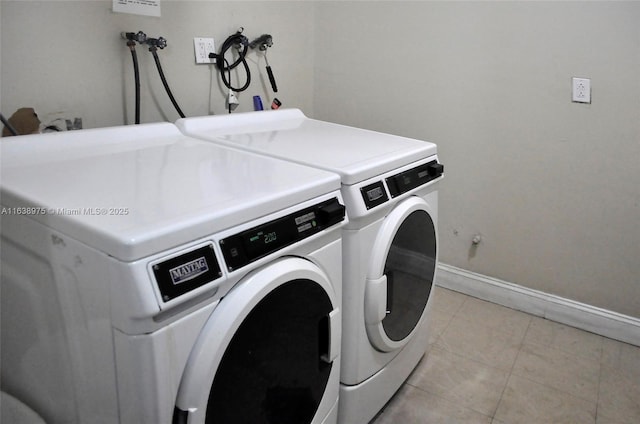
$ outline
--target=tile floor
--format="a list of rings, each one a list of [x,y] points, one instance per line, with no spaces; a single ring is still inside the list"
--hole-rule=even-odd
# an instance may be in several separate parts
[[[458,423],[515,424],[520,423],[640,424],[640,348],[438,287],[431,312],[431,337],[429,350],[407,381],[371,424]]]

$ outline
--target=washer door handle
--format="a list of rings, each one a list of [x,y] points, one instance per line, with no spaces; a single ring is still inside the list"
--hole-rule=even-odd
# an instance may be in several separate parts
[[[340,343],[341,339],[341,318],[340,311],[337,307],[329,313],[321,322],[321,326],[326,327],[326,345],[323,349],[321,344],[320,360],[327,363],[332,363],[339,355],[341,347]]]
[[[376,324],[381,322],[385,317],[387,313],[387,277],[384,273],[379,279],[367,279],[365,293],[365,322],[368,324]]]

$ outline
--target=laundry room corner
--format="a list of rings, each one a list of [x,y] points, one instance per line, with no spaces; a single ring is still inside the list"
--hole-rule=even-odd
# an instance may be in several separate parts
[[[443,264],[529,289],[630,317],[634,321],[640,318],[640,212],[640,143],[640,55],[640,2],[579,2],[519,2],[399,2],[320,2],[317,7],[316,27],[324,36],[317,37],[314,103],[315,117],[429,141],[437,144],[448,173],[440,188],[440,259]],[[572,77],[590,79],[590,103],[572,101]]]

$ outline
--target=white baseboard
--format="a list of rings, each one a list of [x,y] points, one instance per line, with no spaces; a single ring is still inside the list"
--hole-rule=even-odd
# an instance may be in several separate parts
[[[640,319],[628,316],[531,289],[459,268],[444,264],[439,264],[436,285],[531,314],[617,340],[638,346],[640,346]]]

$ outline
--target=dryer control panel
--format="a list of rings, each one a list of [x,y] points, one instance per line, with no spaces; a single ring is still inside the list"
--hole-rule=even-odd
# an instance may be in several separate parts
[[[386,181],[390,194],[392,198],[411,190],[439,177],[443,174],[444,169],[443,165],[434,160],[425,164],[416,167],[392,176],[386,179]]]
[[[360,193],[364,202],[366,209],[369,210],[388,201],[390,198],[394,198],[421,186],[442,176],[444,171],[444,166],[436,160],[433,160],[390,176],[384,179],[388,192],[382,180],[376,181],[360,188]]]
[[[229,271],[233,271],[269,254],[317,233],[344,220],[345,216],[345,206],[339,203],[336,197],[272,221],[257,226],[221,240],[220,246]]]

